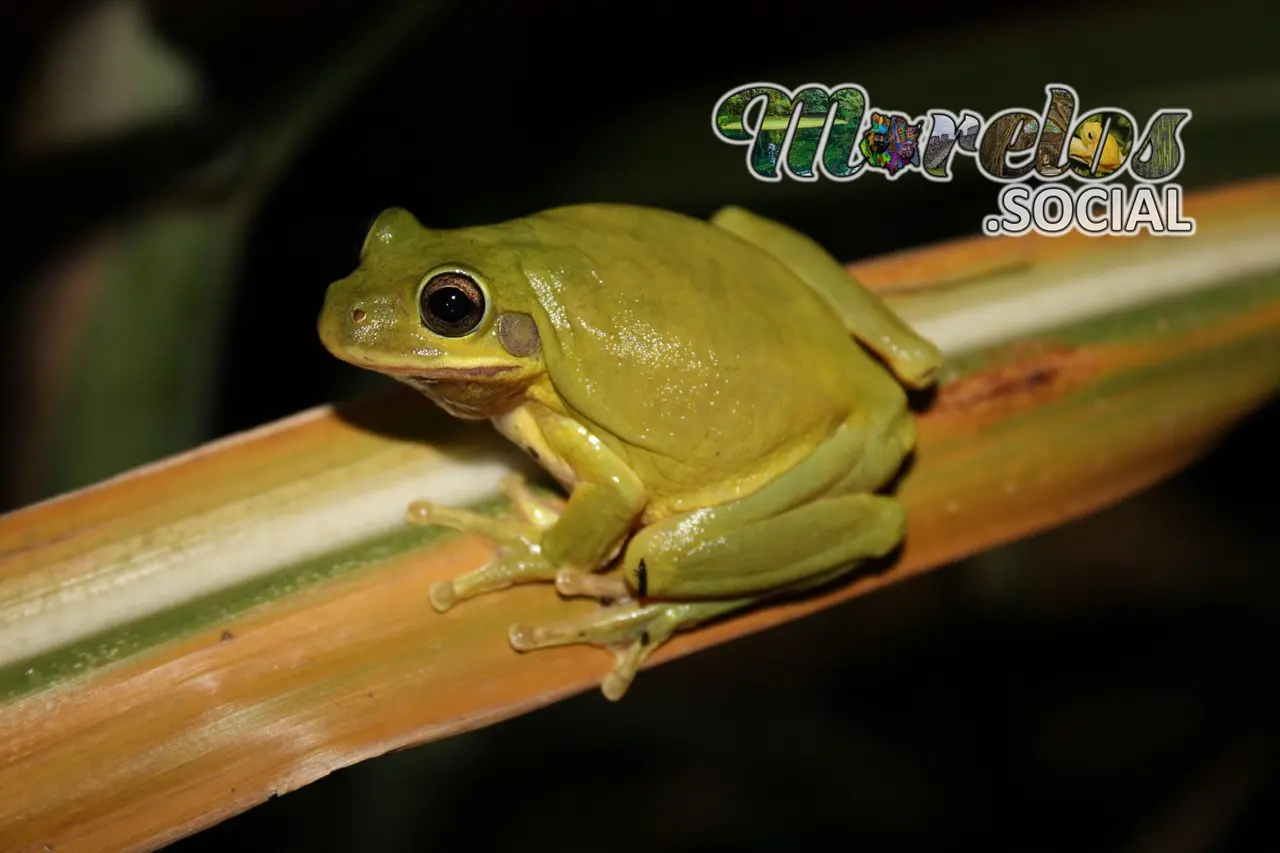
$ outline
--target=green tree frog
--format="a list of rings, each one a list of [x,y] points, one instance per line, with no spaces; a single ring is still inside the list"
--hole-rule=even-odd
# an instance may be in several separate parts
[[[893,478],[916,439],[905,389],[930,385],[942,364],[942,355],[807,236],[740,208],[724,208],[707,221],[652,208],[615,204],[570,205],[495,225],[442,230],[425,227],[402,207],[385,210],[369,228],[355,272],[329,285],[318,323],[319,337],[333,356],[410,384],[457,418],[491,421],[501,434],[524,449],[569,492],[560,511],[517,478],[503,481],[515,511],[501,519],[420,501],[407,508],[409,522],[480,533],[498,546],[491,564],[432,587],[430,602],[441,613],[464,599],[527,582],[553,582],[562,595],[599,598],[602,606],[584,619],[510,628],[509,642],[519,652],[577,642],[614,651],[616,663],[601,685],[606,698],[620,699],[648,655],[677,632],[783,594],[804,593],[896,548],[905,536],[905,511],[893,498],[875,493]]]

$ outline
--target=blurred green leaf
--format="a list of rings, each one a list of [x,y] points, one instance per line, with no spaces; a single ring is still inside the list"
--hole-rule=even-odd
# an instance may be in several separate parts
[[[122,128],[142,125],[190,111],[200,96],[195,70],[148,26],[145,6],[138,0],[112,0],[91,5],[66,25],[49,46],[35,82],[28,91],[18,139],[18,149],[31,152],[108,135]]]
[[[51,412],[33,414],[47,421],[46,438],[34,498],[66,491],[198,443],[207,436],[219,353],[224,341],[226,316],[238,277],[242,247],[255,212],[289,164],[322,124],[425,19],[434,4],[408,3],[398,6],[300,89],[275,99],[261,123],[247,128],[240,142],[191,182],[195,193],[177,193],[119,227],[84,297],[91,301],[62,375],[58,376]]]

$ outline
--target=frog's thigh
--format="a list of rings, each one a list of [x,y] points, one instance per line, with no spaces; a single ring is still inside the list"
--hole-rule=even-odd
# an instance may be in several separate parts
[[[831,489],[830,494],[839,494],[871,492],[881,489],[891,481],[901,468],[904,460],[914,447],[917,434],[916,423],[912,411],[902,407],[886,418],[876,420],[871,428],[867,430],[868,442],[856,461],[843,470],[843,474]]]
[[[905,513],[893,499],[872,494],[895,475],[914,440],[914,423],[907,409],[873,409],[854,415],[802,462],[742,499],[661,520],[639,531],[629,542],[623,560],[624,578],[642,596],[685,600],[761,594],[856,560],[881,556],[895,548],[905,534]]]
[[[641,530],[628,542],[623,562],[623,578],[642,596],[677,599],[734,596],[762,593],[852,560],[883,555],[898,545],[905,530],[904,513],[894,500],[871,494],[893,479],[915,442],[915,423],[909,410],[873,407],[850,418],[802,462],[740,500],[663,519]],[[646,566],[641,580],[641,560]]]
[[[826,300],[839,315],[847,330],[887,361],[894,372],[904,383],[916,388],[925,387],[931,382],[943,362],[942,355],[934,344],[917,333],[878,298],[854,281],[846,269],[812,239],[786,226],[737,207],[725,207],[711,218],[711,223],[761,248],[783,263]]]
[[[889,554],[905,536],[905,512],[896,500],[880,495],[864,493],[837,495],[802,504],[780,514],[737,525],[725,523],[714,515],[694,513],[666,520],[643,530],[630,544],[627,562],[644,560],[647,594],[656,598],[685,601],[770,594],[817,579],[827,580],[856,566],[859,562]]]

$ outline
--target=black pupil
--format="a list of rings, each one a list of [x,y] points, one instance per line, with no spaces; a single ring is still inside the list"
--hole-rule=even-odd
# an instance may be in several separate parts
[[[432,292],[428,298],[428,307],[431,314],[447,323],[454,324],[466,319],[474,309],[474,304],[468,295],[458,287],[450,286],[444,286]]]

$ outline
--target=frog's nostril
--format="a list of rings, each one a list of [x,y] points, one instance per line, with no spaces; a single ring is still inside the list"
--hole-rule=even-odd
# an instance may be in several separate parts
[[[366,316],[365,312],[361,308],[357,308],[352,311],[352,319],[356,324],[363,322]]]

